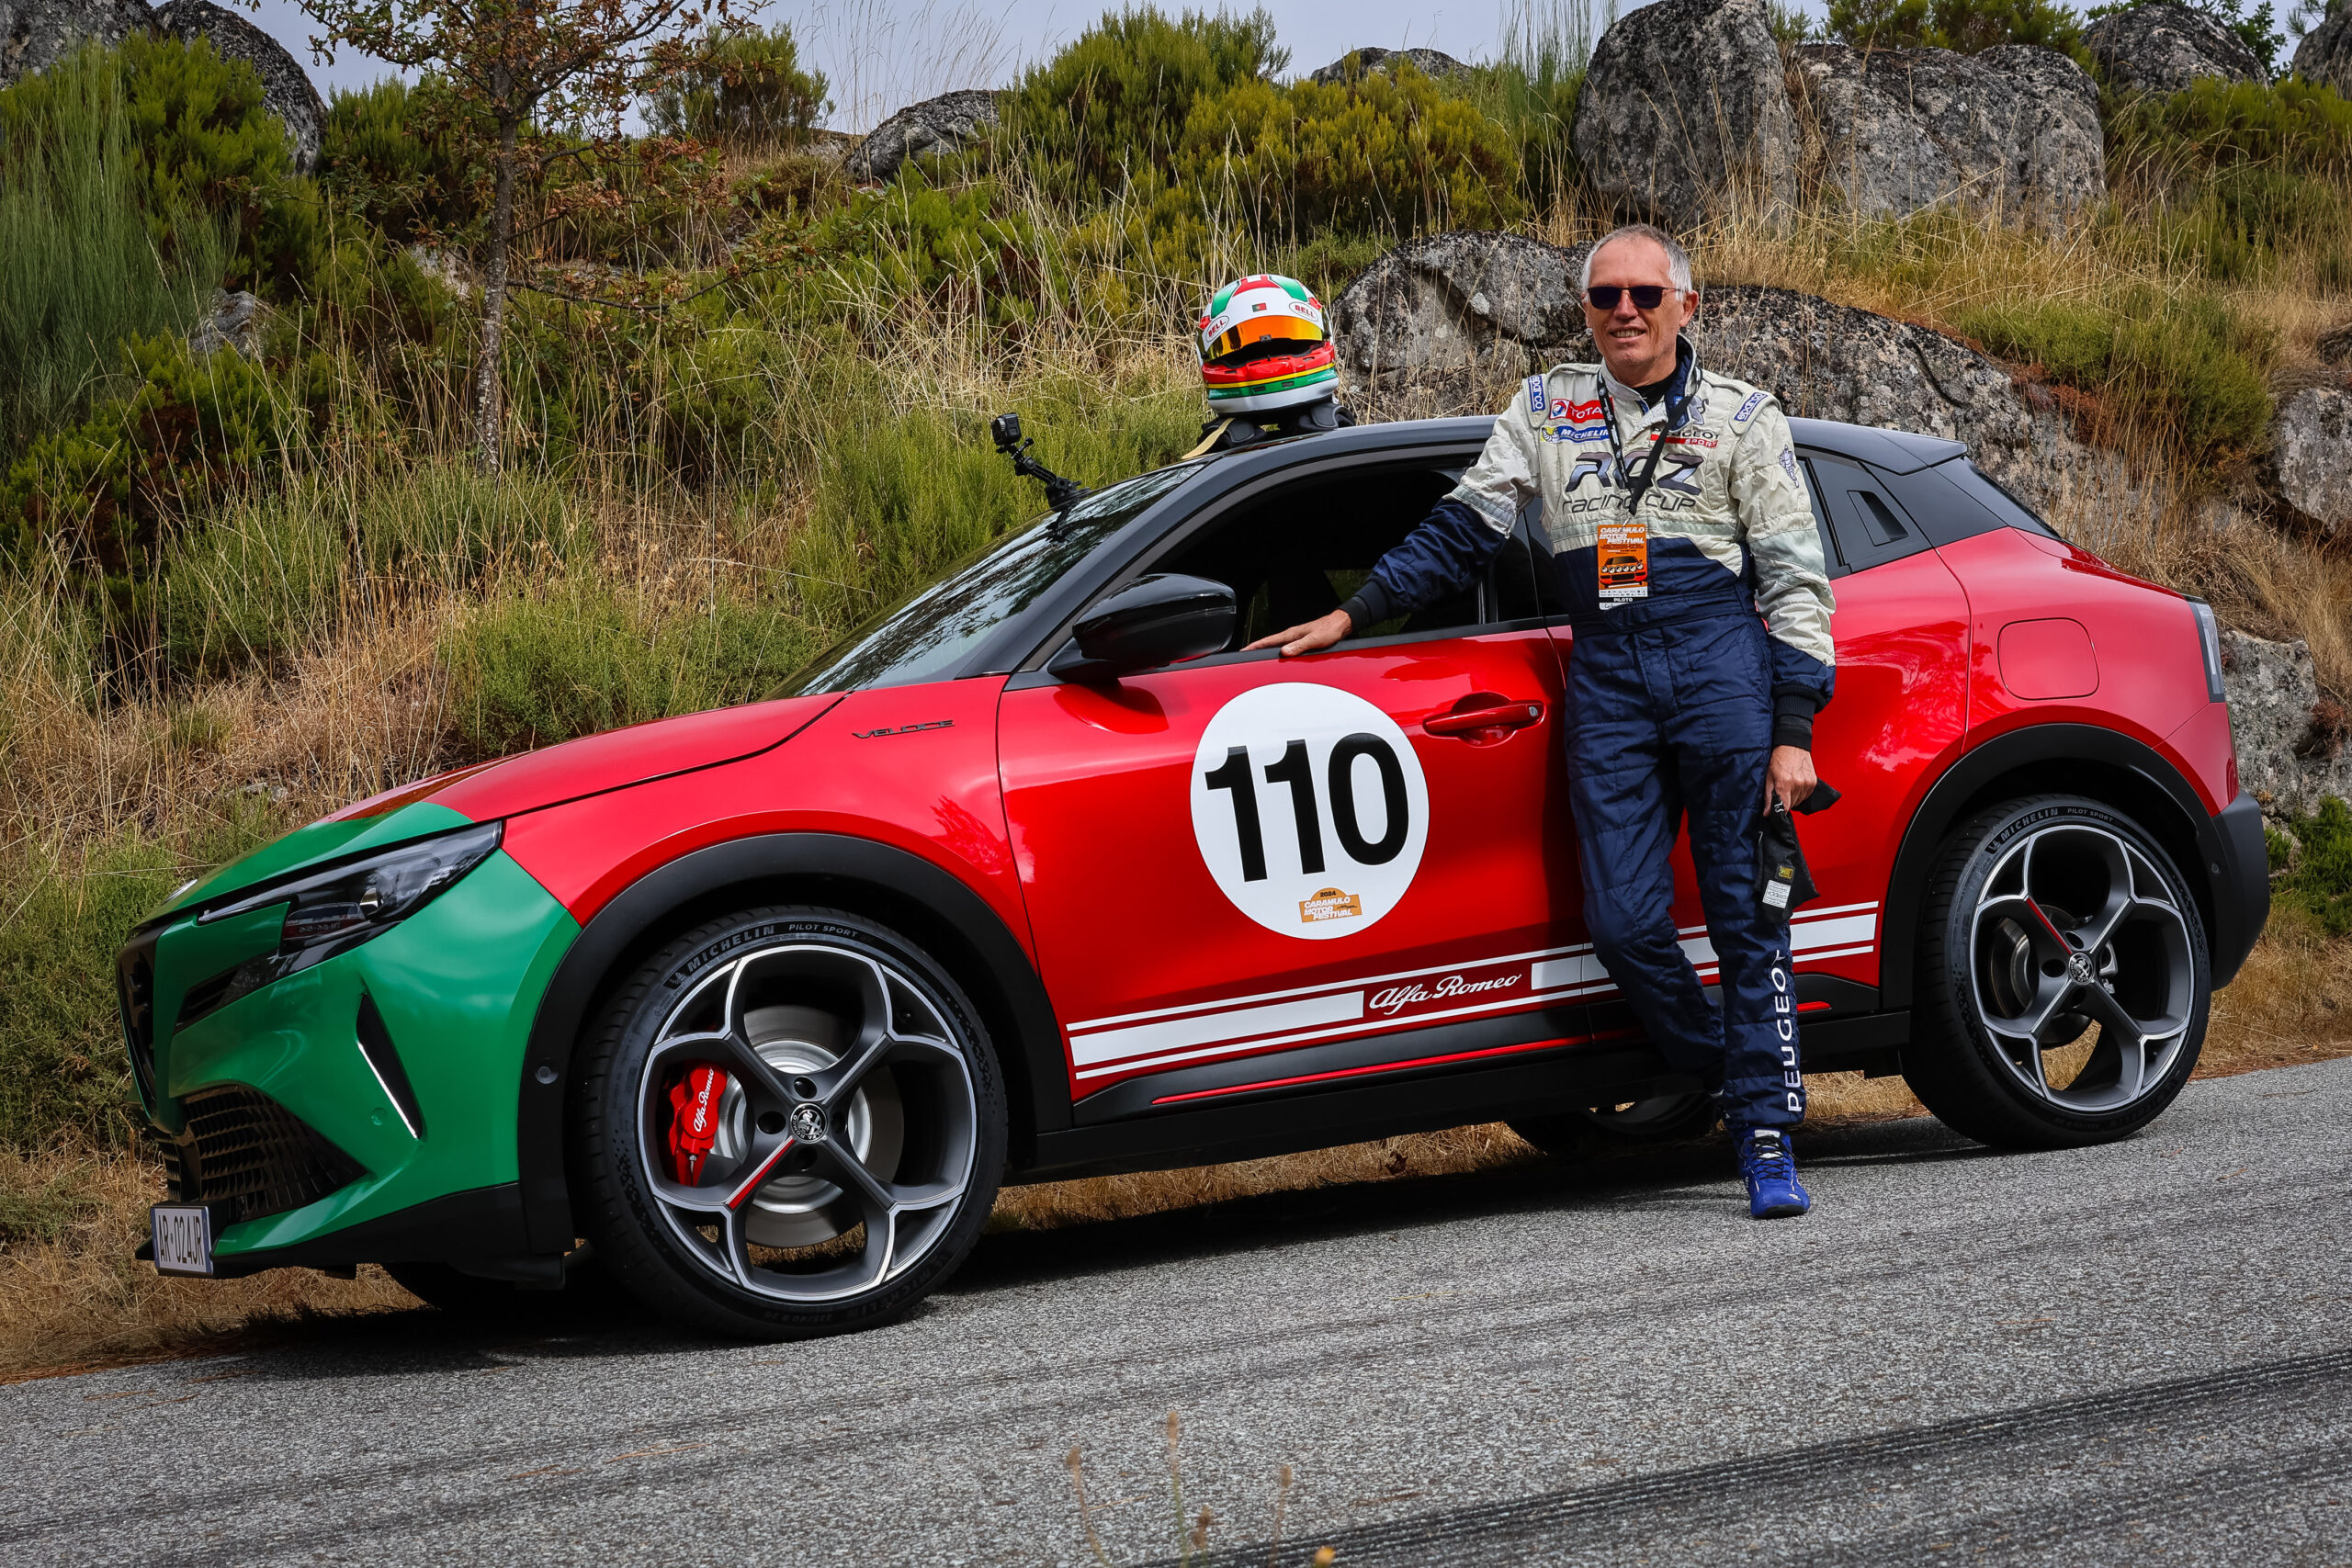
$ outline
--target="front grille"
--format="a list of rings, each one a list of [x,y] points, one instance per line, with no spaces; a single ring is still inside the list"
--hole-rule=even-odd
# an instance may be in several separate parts
[[[337,1147],[268,1097],[241,1086],[198,1091],[183,1099],[187,1131],[177,1140],[164,1143],[164,1160],[174,1196],[178,1201],[221,1203],[227,1208],[217,1223],[234,1224],[305,1206],[358,1179],[365,1170]]]
[[[118,955],[119,1000],[127,1051],[142,1104],[152,1111],[156,1102],[154,1077],[154,954],[160,930],[150,930],[135,935]]]

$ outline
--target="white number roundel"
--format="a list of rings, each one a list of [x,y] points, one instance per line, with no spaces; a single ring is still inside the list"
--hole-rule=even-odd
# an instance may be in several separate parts
[[[1396,906],[1412,883],[1424,850],[1429,812],[1426,782],[1413,748],[1401,728],[1373,704],[1338,688],[1314,683],[1282,683],[1253,689],[1231,699],[1210,719],[1198,748],[1191,783],[1192,820],[1200,853],[1219,888],[1243,915],[1273,931],[1306,940],[1333,940],[1366,930]]]

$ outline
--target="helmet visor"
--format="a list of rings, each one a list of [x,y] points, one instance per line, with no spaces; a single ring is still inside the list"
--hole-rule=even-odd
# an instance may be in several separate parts
[[[1250,317],[1231,327],[1207,345],[1203,360],[1211,363],[1241,363],[1269,352],[1295,351],[1290,345],[1317,344],[1324,340],[1323,331],[1313,323],[1297,316],[1271,314]]]

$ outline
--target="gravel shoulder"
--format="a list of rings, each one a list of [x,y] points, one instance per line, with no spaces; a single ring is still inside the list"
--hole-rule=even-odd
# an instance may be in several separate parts
[[[1677,1147],[1574,1171],[1544,1166],[1260,1199],[1135,1221],[990,1237],[956,1283],[899,1325],[849,1338],[777,1348],[686,1340],[645,1327],[463,1336],[422,1313],[325,1325],[290,1347],[0,1387],[0,1448],[16,1483],[0,1501],[0,1557],[48,1562],[582,1562],[662,1556],[698,1562],[1090,1562],[1064,1456],[1081,1448],[1098,1528],[1115,1562],[1157,1560],[1175,1549],[1164,1417],[1182,1413],[1185,1502],[1214,1510],[1216,1562],[1263,1563],[1279,1466],[1294,1465],[1283,1562],[1329,1541],[1345,1562],[2104,1561],[2160,1551],[2172,1561],[2346,1562],[2352,1536],[2352,1060],[2199,1082],[2150,1131],[2125,1144],[2063,1154],[1999,1155],[1917,1119],[1835,1130],[1799,1143],[1820,1207],[1801,1222],[1747,1222],[1722,1147]]]

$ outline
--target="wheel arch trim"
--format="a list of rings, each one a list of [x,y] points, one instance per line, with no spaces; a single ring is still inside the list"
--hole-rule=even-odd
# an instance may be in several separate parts
[[[2132,813],[2134,805],[2158,799],[2168,810],[2168,820],[2139,823],[2165,849],[2190,886],[2205,926],[2215,987],[2234,976],[2267,913],[2240,908],[2229,886],[2233,851],[2219,819],[2208,814],[2191,781],[2153,747],[2113,730],[2087,725],[2047,722],[2006,731],[1962,753],[1929,787],[1905,830],[1889,879],[1882,926],[1880,1005],[1898,1009],[1913,1005],[1918,915],[1937,856],[1971,810],[2005,793],[1996,788],[2005,778],[2068,764],[2093,764],[2091,778],[2018,780],[2021,793],[2071,793],[2101,799],[2099,775],[2133,781],[2140,802],[2105,800],[2114,809]]]
[[[571,1057],[598,1002],[612,985],[690,915],[717,908],[730,890],[773,898],[784,884],[789,896],[920,911],[934,935],[944,929],[964,949],[961,953],[933,953],[965,987],[996,1035],[1012,1117],[1010,1162],[1023,1163],[1035,1134],[1069,1127],[1071,1114],[1059,1031],[1047,995],[1024,949],[997,912],[953,874],[914,853],[872,840],[833,834],[796,831],[736,839],[695,850],[649,872],[606,901],[582,930],[543,991],[526,1050],[518,1097],[517,1155],[524,1216],[534,1252],[569,1251],[578,1233],[569,1200],[565,1125]]]

